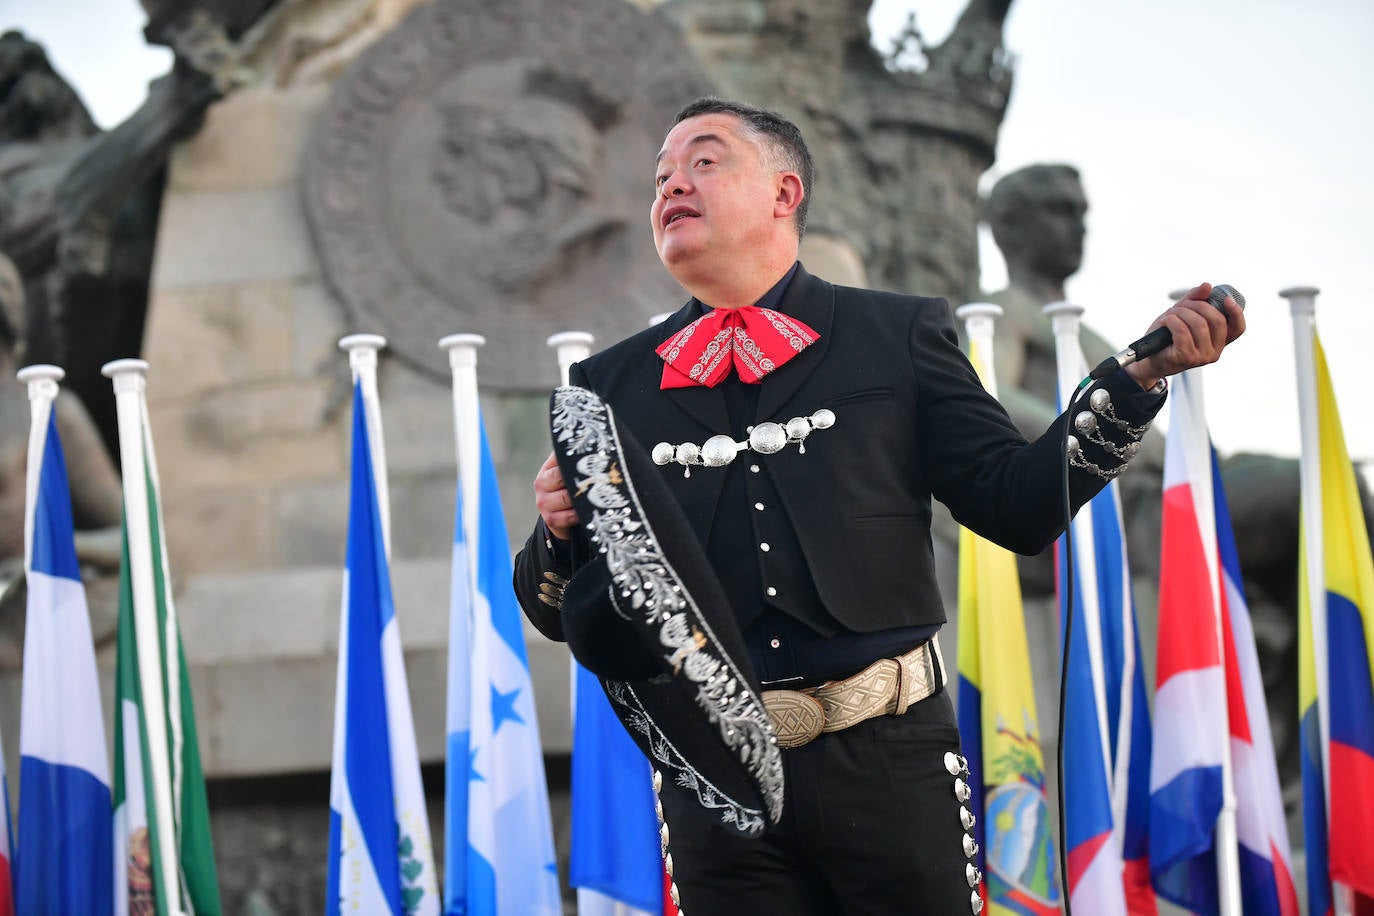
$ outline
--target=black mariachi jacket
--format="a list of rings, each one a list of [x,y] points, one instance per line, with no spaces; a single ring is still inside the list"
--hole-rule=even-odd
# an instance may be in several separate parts
[[[941,623],[946,619],[936,583],[930,532],[932,496],[944,502],[962,525],[1020,554],[1040,553],[1064,528],[1061,487],[1063,416],[1035,442],[1027,443],[998,402],[985,391],[958,344],[950,310],[945,300],[834,286],[799,267],[778,308],[819,332],[820,339],[762,381],[755,422],[788,420],[827,407],[837,415],[834,427],[810,433],[802,455],[794,444],[766,457],[746,450],[734,460],[760,464],[771,475],[821,599],[836,621],[856,632]],[[571,383],[598,392],[647,452],[658,442],[699,444],[730,427],[722,391],[701,387],[659,390],[663,364],[655,348],[703,312],[694,299],[668,319],[573,366]],[[1082,448],[1068,476],[1075,511],[1118,473],[1163,399],[1141,409],[1138,386],[1119,374],[1097,383],[1077,401],[1072,413],[1095,410],[1091,432],[1073,431]],[[515,562],[515,589],[531,621],[549,638],[562,639],[555,583],[573,571],[549,550],[539,524]],[[724,476],[718,469],[696,467],[688,478],[674,463],[662,468],[669,487],[703,544],[707,540]],[[588,551],[580,531],[572,543],[573,568]]]

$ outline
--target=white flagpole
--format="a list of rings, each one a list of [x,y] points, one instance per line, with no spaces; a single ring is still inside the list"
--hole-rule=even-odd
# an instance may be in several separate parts
[[[28,444],[26,478],[25,545],[25,571],[31,573],[33,546],[33,508],[36,504],[41,473],[41,466],[46,446],[48,425],[54,401],[59,391],[59,383],[65,376],[65,371],[55,365],[39,364],[21,368],[17,374],[18,380],[26,385],[31,409],[31,424]]]
[[[391,559],[391,530],[387,465],[376,375],[379,350],[386,346],[386,338],[375,334],[354,334],[340,338],[338,346],[347,353],[353,380],[361,385],[361,389],[376,493],[386,556]]]
[[[160,868],[155,876],[158,896],[172,913],[182,914],[179,872],[179,845],[176,834],[166,726],[167,717],[161,668],[162,649],[157,630],[155,588],[148,503],[148,471],[144,432],[144,400],[148,362],[138,359],[121,359],[104,364],[101,373],[112,380],[116,403],[124,504],[124,519],[128,549],[139,679],[153,806],[148,828],[157,832]]]
[[[1111,763],[1109,726],[1106,709],[1105,664],[1102,655],[1101,599],[1095,567],[1086,575],[1080,575],[1075,583],[1083,611],[1083,624],[1086,628],[1090,668],[1105,777],[1112,801],[1113,835],[1118,845],[1122,841],[1125,819],[1125,780],[1114,780]],[[1085,310],[1082,306],[1061,301],[1046,304],[1041,310],[1051,321],[1055,342],[1058,387],[1066,398],[1073,396],[1087,371],[1080,344],[1081,317]],[[1087,545],[1091,557],[1096,562],[1094,520],[1090,511],[1078,513],[1072,521],[1073,536],[1079,545]]]
[[[480,405],[476,369],[478,348],[485,345],[486,338],[478,334],[453,334],[440,339],[439,346],[448,352],[452,379],[456,457],[463,502],[463,526],[470,562],[475,563],[477,547],[477,526],[480,495]],[[474,567],[473,589],[476,584]]]
[[[595,338],[589,332],[565,331],[550,336],[546,342],[549,347],[555,350],[559,366],[561,385],[568,385],[571,364],[586,358],[589,354]],[[576,660],[569,655],[570,705],[573,728],[576,726],[576,707],[577,669]]]
[[[1308,597],[1317,683],[1317,698],[1323,778],[1324,802],[1330,822],[1329,656],[1325,592],[1323,497],[1321,474],[1321,457],[1315,352],[1315,300],[1320,290],[1314,287],[1292,287],[1281,290],[1279,295],[1288,300],[1293,326],[1301,446],[1300,485]],[[1348,889],[1332,881],[1333,906],[1336,916],[1350,916],[1352,905]]]
[[[590,353],[595,337],[588,332],[566,331],[551,335],[547,340],[547,345],[556,351],[560,372],[560,384],[569,385],[569,372],[572,364],[586,358]]]

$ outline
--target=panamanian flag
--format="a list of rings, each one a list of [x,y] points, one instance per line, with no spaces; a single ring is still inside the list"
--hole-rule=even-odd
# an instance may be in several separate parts
[[[329,853],[326,898],[326,914],[368,913],[372,916],[438,916],[440,905],[400,637],[393,600],[368,420],[361,382],[355,382],[349,522],[342,603],[331,788]]]
[[[50,399],[35,398],[29,449],[26,525],[27,560],[27,606],[21,708],[20,761],[20,811],[24,814],[15,855],[15,890],[20,913],[111,914],[114,890],[112,800],[103,715],[87,603],[76,554],[67,471]]]
[[[454,688],[455,666],[464,663],[450,648],[449,761],[465,749],[468,762],[465,833],[459,832],[463,817],[450,805],[447,848],[467,850],[458,881],[450,875],[446,910],[471,916],[545,916],[562,913],[543,760],[521,612],[513,589],[510,547],[501,505],[496,472],[480,417],[476,428],[480,443],[476,507],[456,513],[455,566],[465,553],[471,560],[471,587],[463,594],[455,587],[451,633],[464,629],[453,621],[469,618],[470,651],[466,666],[467,718],[453,710],[465,691]],[[462,532],[464,517],[471,519],[475,530]]]

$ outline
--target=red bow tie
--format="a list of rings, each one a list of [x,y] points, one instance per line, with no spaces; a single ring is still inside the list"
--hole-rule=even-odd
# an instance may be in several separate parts
[[[732,365],[745,383],[759,383],[763,376],[783,365],[820,338],[819,334],[805,324],[780,312],[755,306],[733,309],[714,309],[677,332],[657,348],[656,352],[665,362],[660,388],[666,389],[699,385],[714,387],[729,374]]]

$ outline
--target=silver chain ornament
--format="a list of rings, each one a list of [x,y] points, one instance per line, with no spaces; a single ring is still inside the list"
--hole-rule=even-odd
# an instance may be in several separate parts
[[[722,467],[731,463],[740,452],[749,450],[765,455],[777,453],[790,443],[797,442],[800,455],[805,453],[804,440],[815,430],[828,429],[834,425],[836,417],[833,411],[822,407],[808,417],[794,417],[785,423],[767,421],[751,427],[747,440],[736,441],[731,437],[723,434],[712,436],[699,446],[690,442],[677,445],[662,441],[652,448],[651,456],[656,465],[663,466],[676,462],[684,467],[684,476],[689,477],[691,466]]]

